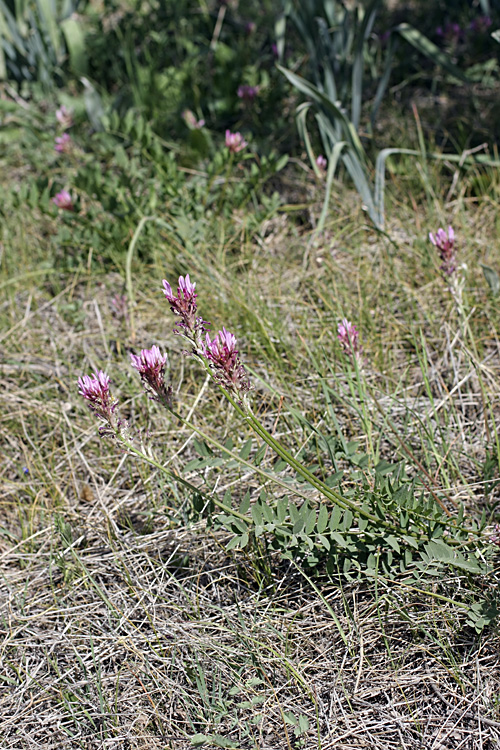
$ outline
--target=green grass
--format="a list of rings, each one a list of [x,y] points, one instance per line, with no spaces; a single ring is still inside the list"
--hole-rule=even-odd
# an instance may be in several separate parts
[[[134,325],[112,313],[111,298],[127,292],[126,253],[138,222],[116,220],[110,249],[91,253],[71,238],[72,217],[14,201],[15,186],[5,180],[0,273],[0,412],[1,460],[0,553],[2,558],[0,678],[2,682],[0,732],[4,748],[187,748],[204,741],[207,747],[274,749],[497,747],[500,741],[498,627],[495,618],[479,635],[471,625],[471,607],[489,594],[498,595],[498,556],[490,556],[491,574],[475,576],[445,567],[423,584],[405,575],[349,578],[302,571],[301,563],[281,559],[263,536],[243,550],[225,550],[232,535],[196,514],[185,488],[97,436],[96,424],[77,392],[76,378],[95,369],[106,369],[132,427],[150,432],[156,458],[179,475],[195,456],[193,432],[173,421],[142,394],[139,379],[129,364],[129,353],[156,343],[168,351],[176,410],[220,443],[231,437],[239,449],[249,437],[248,427],[209,382],[193,358],[184,357],[160,283],[187,272],[196,280],[201,312],[217,329],[224,325],[234,331],[255,387],[251,402],[267,427],[293,453],[328,473],[330,466],[313,439],[311,426],[358,441],[371,462],[404,460],[410,473],[424,479],[426,495],[437,493],[453,514],[459,502],[470,520],[486,512],[488,528],[498,521],[500,445],[498,434],[500,308],[484,280],[480,262],[500,270],[500,251],[496,235],[499,194],[469,195],[478,186],[475,173],[464,173],[447,204],[448,182],[440,165],[428,164],[425,190],[408,160],[391,175],[387,205],[387,237],[373,230],[348,187],[334,184],[331,212],[321,236],[313,234],[323,200],[313,175],[290,166],[280,178],[279,189],[296,195],[266,214],[250,205],[221,214],[208,210],[198,225],[183,224],[168,206],[154,215],[168,223],[178,220],[176,234],[150,221],[130,254]],[[463,311],[458,310],[442,278],[426,233],[446,223],[455,226],[460,262],[467,264]],[[263,482],[255,472],[234,466],[190,471],[187,478],[222,501],[228,488],[238,504],[248,490],[255,500]],[[336,339],[337,323],[344,316],[358,324],[363,346],[363,374],[356,378]],[[15,154],[21,172],[34,146]],[[261,464],[267,468],[275,460],[269,451]],[[400,199],[410,186],[413,199]],[[71,231],[61,236],[63,221]]]

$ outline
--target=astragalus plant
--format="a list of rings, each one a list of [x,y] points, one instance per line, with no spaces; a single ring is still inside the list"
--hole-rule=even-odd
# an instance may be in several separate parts
[[[243,434],[244,445],[236,450],[241,434],[222,444],[177,413],[171,386],[167,382],[167,355],[156,346],[131,355],[131,364],[138,372],[147,395],[170,414],[177,424],[183,424],[201,437],[201,460],[189,462],[189,471],[227,464],[228,469],[241,464],[258,478],[258,490],[227,492],[220,498],[215,487],[210,493],[159,463],[142,433],[120,416],[119,401],[112,395],[109,375],[101,371],[79,378],[80,392],[99,421],[101,436],[114,439],[125,451],[149,463],[192,494],[193,507],[208,515],[210,523],[224,527],[232,533],[227,548],[263,546],[279,551],[286,558],[309,569],[325,568],[332,574],[380,576],[394,579],[404,573],[415,585],[441,566],[452,566],[470,574],[488,572],[481,554],[483,524],[465,519],[463,507],[456,507],[447,495],[428,485],[425,476],[409,472],[404,462],[374,462],[341,434],[325,434],[313,427],[315,445],[322,454],[322,471],[300,459],[300,451],[290,451],[267,429],[252,407],[253,387],[233,333],[224,327],[213,335],[209,324],[199,313],[196,285],[188,275],[179,278],[176,292],[167,280],[163,281],[163,293],[176,319],[175,332],[185,343],[185,354],[194,357],[255,439]],[[338,326],[338,339],[346,360],[358,381],[363,379],[363,366],[357,328],[345,318]],[[271,466],[262,459],[270,448],[276,459]],[[335,381],[323,384],[326,399],[335,387]]]

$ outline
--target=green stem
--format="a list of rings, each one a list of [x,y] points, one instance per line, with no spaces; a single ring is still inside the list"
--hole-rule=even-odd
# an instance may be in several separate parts
[[[153,458],[137,448],[125,438],[118,431],[114,434],[128,452],[140,458],[156,468],[170,478],[179,483],[194,493],[199,495],[208,502],[211,502],[220,509],[248,523],[250,519],[237,511],[221,502],[214,495],[208,495],[190,482],[161,464]]]

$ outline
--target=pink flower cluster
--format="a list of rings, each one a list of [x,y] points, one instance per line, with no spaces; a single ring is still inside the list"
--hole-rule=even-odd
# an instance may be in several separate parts
[[[260,88],[259,86],[252,86],[247,84],[243,84],[238,87],[237,94],[238,98],[248,102],[252,102],[257,96],[259,92]]]
[[[172,390],[171,386],[166,386],[165,381],[165,369],[167,362],[167,355],[162,355],[157,345],[154,345],[150,350],[146,349],[141,350],[139,355],[131,354],[131,364],[139,373],[144,386],[152,399],[170,408],[172,401]]]
[[[231,153],[237,153],[243,150],[248,144],[244,139],[240,132],[233,133],[227,128],[225,135],[225,144]]]
[[[104,372],[100,370],[92,374],[91,376],[85,375],[78,379],[79,392],[88,402],[89,408],[106,424],[100,427],[99,431],[101,435],[109,434],[109,430],[113,425],[113,415],[116,409],[118,402],[114,401],[110,393],[110,377]]]
[[[206,322],[196,315],[197,311],[195,285],[187,275],[178,279],[177,295],[174,294],[168,281],[163,280],[163,289],[172,311],[180,320],[177,324],[176,333],[180,334],[192,344],[191,353],[201,359],[211,371],[216,382],[224,388],[233,393],[241,401],[244,395],[251,387],[247,374],[240,360],[235,336],[224,328],[212,339],[205,329]],[[79,393],[88,401],[89,408],[106,424],[99,429],[101,435],[123,436],[128,434],[129,428],[127,423],[113,416],[118,403],[110,395],[110,379],[106,373],[99,370],[90,376],[86,375],[78,378]],[[167,408],[172,409],[172,387],[165,382],[165,371],[167,364],[167,356],[161,352],[158,346],[153,345],[151,349],[142,349],[139,354],[131,354],[131,365],[139,372],[144,388],[151,398]],[[205,333],[204,340],[201,333]]]
[[[356,358],[360,357],[362,350],[359,341],[359,333],[355,325],[345,318],[338,324],[337,333],[338,331],[338,339],[344,352]]]
[[[57,152],[67,154],[71,152],[73,145],[71,137],[68,133],[64,132],[62,135],[55,138],[55,145],[54,147]]]
[[[239,353],[236,347],[237,345],[236,337],[223,327],[222,331],[219,331],[212,341],[208,332],[206,336],[203,352],[212,367],[216,379],[222,386],[238,392],[244,392],[250,390],[250,384],[245,370],[239,358]]]
[[[163,288],[166,299],[170,304],[170,308],[173,313],[181,319],[176,323],[177,333],[181,333],[193,343],[195,349],[200,347],[201,343],[201,337],[205,330],[205,322],[201,317],[197,316],[197,295],[195,291],[196,283],[192,283],[188,273],[185,278],[180,276],[178,281],[177,296],[173,293],[171,286],[167,280],[163,280]]]
[[[192,345],[192,353],[207,361],[216,381],[221,385],[231,391],[236,392],[239,396],[250,389],[250,384],[243,366],[240,360],[235,336],[224,328],[212,339],[206,330],[207,322],[197,315],[197,308],[195,288],[196,284],[191,281],[188,274],[185,278],[180,276],[178,282],[177,297],[173,293],[171,285],[165,279],[163,282],[164,292],[173,313],[180,318],[176,332],[184,336]],[[204,332],[206,337],[201,337]]]
[[[56,111],[56,118],[60,127],[64,130],[69,129],[73,124],[73,112],[64,105],[60,105],[62,106]]]
[[[496,523],[494,529],[493,533],[490,537],[490,542],[500,547],[500,523]]]
[[[457,267],[456,260],[456,255],[454,246],[455,236],[453,228],[449,225],[447,233],[444,229],[439,228],[435,235],[429,232],[429,238],[431,242],[439,251],[442,264],[440,267],[441,271],[447,276],[452,276],[455,272]]]
[[[61,190],[53,199],[52,197],[52,201],[59,209],[70,211],[74,211],[74,206],[73,199],[70,193],[66,190]]]
[[[187,109],[182,112],[182,118],[187,126],[191,130],[198,130],[202,128],[205,124],[205,120],[203,119],[197,120],[196,117],[192,111]]]
[[[322,155],[319,155],[316,159],[316,164],[320,171],[326,171],[328,162],[327,163],[327,159]]]

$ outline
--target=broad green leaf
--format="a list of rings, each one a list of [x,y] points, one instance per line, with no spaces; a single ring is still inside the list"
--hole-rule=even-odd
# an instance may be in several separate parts
[[[335,506],[331,514],[329,523],[329,527],[331,531],[335,531],[339,526],[341,521],[342,515],[342,510],[339,506]]]
[[[334,531],[331,533],[331,537],[337,544],[337,545],[343,548],[347,548],[348,547],[348,543],[345,539],[340,533]]]
[[[354,517],[352,511],[348,509],[345,512],[342,524],[344,530],[348,531],[352,526]]]
[[[326,505],[322,504],[319,511],[317,523],[317,530],[319,534],[322,534],[325,530],[327,526],[329,516],[328,511]]]
[[[400,546],[398,541],[396,537],[392,535],[388,535],[386,537],[385,535],[385,540],[398,554],[400,551]]]
[[[330,550],[331,546],[331,544],[328,538],[321,534],[320,535],[319,533],[318,538],[324,548],[328,551]]]
[[[250,495],[249,491],[247,491],[241,503],[239,508],[239,512],[242,514],[246,514],[250,507]]]
[[[277,503],[277,516],[280,523],[281,523],[285,520],[288,510],[288,502],[286,498],[280,498]]]
[[[88,58],[86,50],[85,38],[81,24],[74,16],[62,20],[60,24],[69,54],[71,68],[74,74],[79,76],[88,74]]]
[[[245,460],[247,460],[251,452],[253,444],[253,440],[252,437],[249,437],[242,447],[239,453],[240,457]]]
[[[500,279],[498,273],[492,268],[484,264],[480,264],[483,272],[484,277],[488,285],[493,296],[497,296],[500,291]]]
[[[316,511],[313,509],[311,509],[308,514],[306,518],[305,525],[305,533],[309,535],[312,533],[316,525]]]

